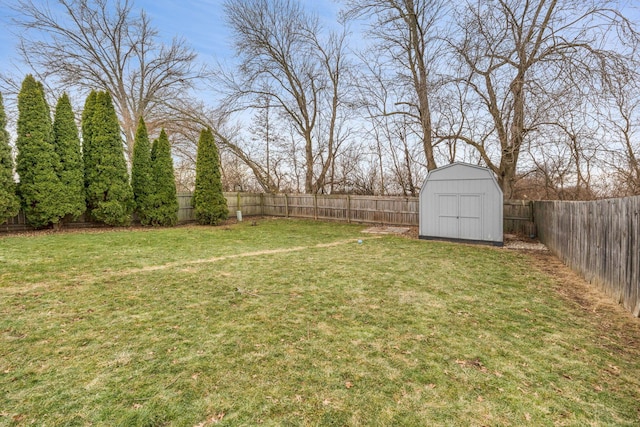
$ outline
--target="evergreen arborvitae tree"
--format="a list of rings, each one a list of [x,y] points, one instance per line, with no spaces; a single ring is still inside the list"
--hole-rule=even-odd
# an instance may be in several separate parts
[[[75,219],[86,210],[84,184],[84,168],[80,148],[80,141],[71,104],[68,96],[65,92],[60,98],[56,106],[55,115],[53,124],[54,146],[60,160],[60,166],[58,174],[62,187],[62,197],[61,201],[65,215],[69,215]]]
[[[11,149],[9,143],[9,135],[6,129],[7,122],[2,97],[0,93],[0,224],[2,224],[8,219],[17,215],[20,207],[20,203],[16,193],[16,184],[13,177],[13,160],[11,154]]]
[[[152,144],[151,149],[151,160],[152,164],[154,163],[157,156],[158,144],[158,139],[155,139]],[[164,127],[162,130],[164,131]]]
[[[177,223],[179,207],[177,197],[174,170],[170,144],[166,132],[162,128],[159,138],[154,141],[152,151],[153,178],[155,184],[154,207],[152,214],[152,224],[163,226],[172,226]]]
[[[37,81],[37,86],[39,90],[45,105],[46,115],[45,114],[47,126],[51,129],[53,124],[51,116],[51,111],[50,107],[47,102],[45,96],[45,89],[44,85],[41,81]],[[53,138],[53,134],[51,137]]]
[[[87,212],[90,217],[90,211],[91,209],[88,205],[88,191],[89,183],[92,179],[97,166],[96,151],[92,146],[93,134],[93,118],[97,97],[97,92],[92,90],[85,102],[82,114],[81,121],[82,153],[82,157],[84,169],[84,188],[85,204],[87,204]]]
[[[131,176],[131,184],[136,205],[136,211],[141,224],[148,225],[151,223],[152,211],[154,209],[153,202],[155,191],[155,184],[153,180],[153,174],[151,158],[151,149],[146,126],[142,117],[139,121],[134,143]]]
[[[18,150],[16,170],[20,178],[18,189],[27,222],[34,227],[42,227],[51,224],[57,224],[65,214],[63,205],[62,188],[57,172],[60,168],[59,158],[54,148],[50,112],[42,90],[42,85],[29,74],[23,82],[18,98],[17,148]]]
[[[85,180],[85,189],[87,185],[87,171],[95,169],[94,151],[91,145],[93,133],[93,117],[97,96],[97,92],[92,90],[85,102],[82,114],[81,124],[82,142],[82,154],[84,166]]]
[[[126,165],[118,120],[110,95],[104,91],[90,94],[85,105],[88,110],[83,113],[83,153],[85,161],[85,185],[87,197],[87,208],[92,218],[108,225],[121,226],[130,224],[132,214],[135,204]]]
[[[218,152],[211,129],[202,129],[199,140],[197,152],[195,189],[192,203],[194,208],[196,220],[201,224],[206,225],[216,225],[228,217],[228,207],[222,189],[221,176]]]

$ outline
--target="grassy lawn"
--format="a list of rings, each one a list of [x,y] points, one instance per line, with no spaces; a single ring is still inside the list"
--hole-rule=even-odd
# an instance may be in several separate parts
[[[529,256],[505,250],[362,234],[363,226],[292,220],[260,220],[255,228],[247,223],[211,228],[193,226],[170,229],[0,236],[0,425],[208,426],[213,425],[561,425],[638,425],[640,421],[640,356],[627,347],[628,337],[602,332],[602,319],[559,296],[554,278],[533,266]]]

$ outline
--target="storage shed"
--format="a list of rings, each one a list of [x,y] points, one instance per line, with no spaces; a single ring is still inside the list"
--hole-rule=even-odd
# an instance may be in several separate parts
[[[419,219],[419,237],[423,239],[436,239],[491,244],[497,246],[503,246],[503,194],[492,171],[483,167],[462,163],[454,163],[429,172],[420,192]]]

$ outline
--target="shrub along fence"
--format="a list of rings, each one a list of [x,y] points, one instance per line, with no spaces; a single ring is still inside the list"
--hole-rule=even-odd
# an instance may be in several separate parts
[[[535,220],[540,240],[566,264],[579,273],[589,282],[598,287],[636,316],[640,317],[640,196],[583,202],[543,201],[534,203]]]

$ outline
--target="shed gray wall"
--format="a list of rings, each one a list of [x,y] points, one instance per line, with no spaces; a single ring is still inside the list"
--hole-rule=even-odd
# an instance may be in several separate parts
[[[484,242],[495,244],[503,244],[503,195],[492,172],[487,169],[478,166],[456,163],[434,170],[430,171],[420,192],[419,235],[423,238],[435,238]]]

